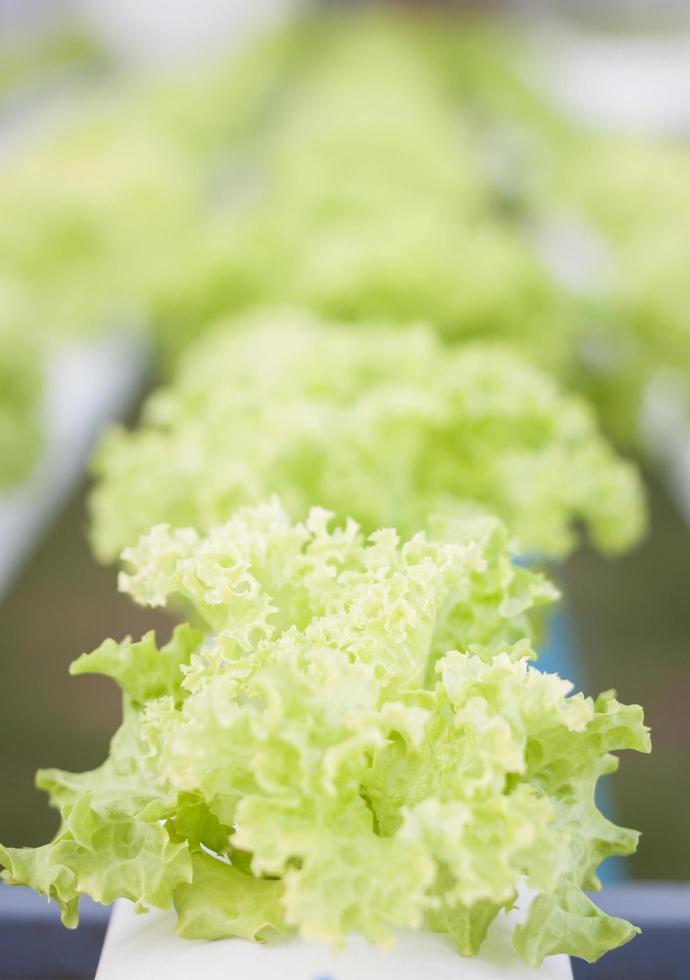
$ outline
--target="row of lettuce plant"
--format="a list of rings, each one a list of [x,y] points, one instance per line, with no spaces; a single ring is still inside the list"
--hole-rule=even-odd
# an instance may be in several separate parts
[[[36,333],[39,353],[57,335],[126,323],[149,324],[165,350],[179,351],[215,317],[257,302],[302,304],[339,319],[429,320],[450,339],[491,335],[512,338],[525,355],[592,398],[610,431],[623,443],[634,446],[642,396],[650,377],[664,368],[687,376],[688,342],[684,300],[688,157],[677,148],[593,135],[568,121],[522,80],[515,64],[520,49],[495,31],[466,22],[454,31],[426,22],[366,18],[357,23],[313,19],[260,44],[238,64],[220,63],[198,73],[119,93],[96,115],[4,165],[1,193],[0,265],[13,290],[24,289],[30,313],[23,328]],[[531,233],[536,225],[563,214],[580,214],[601,229],[610,247],[614,275],[586,296],[573,297],[543,268]]]
[[[399,927],[448,933],[464,955],[478,952],[492,922],[526,884],[536,896],[513,937],[516,950],[531,964],[562,951],[590,960],[633,937],[635,926],[603,913],[584,892],[598,888],[596,870],[611,855],[636,849],[637,832],[616,826],[599,811],[594,794],[599,777],[614,772],[615,750],[649,751],[649,736],[639,707],[621,705],[610,691],[593,700],[532,665],[544,611],[558,590],[533,566],[573,549],[578,521],[604,551],[621,552],[638,540],[644,526],[643,494],[635,470],[614,455],[584,400],[568,395],[530,359],[549,363],[560,343],[560,293],[545,274],[527,240],[500,224],[471,143],[452,124],[414,48],[389,26],[361,22],[309,32],[308,56],[263,137],[259,192],[233,191],[203,219],[181,224],[162,204],[165,230],[184,231],[162,261],[176,268],[172,310],[154,302],[157,327],[187,339],[207,332],[206,316],[270,301],[308,308],[248,312],[209,331],[184,355],[169,385],[154,393],[135,432],[112,432],[95,458],[92,541],[99,558],[123,556],[119,587],[142,606],[169,607],[180,619],[171,639],[159,645],[152,632],[138,640],[108,641],[73,663],[72,672],[112,676],[123,690],[123,719],[104,764],[89,774],[43,770],[37,780],[62,814],[55,840],[39,848],[0,848],[6,882],[29,885],[60,904],[64,923],[78,924],[78,904],[84,894],[106,903],[126,897],[140,909],[176,908],[178,933],[189,939],[236,936],[265,940],[278,931],[341,944],[352,931],[384,944]],[[98,309],[112,285],[96,276],[92,301]],[[520,341],[529,352],[525,360],[504,342]],[[136,267],[141,242],[122,260]],[[113,255],[126,247],[114,228]]]
[[[498,24],[477,20],[462,31],[445,31],[428,21],[420,48],[425,52],[430,70],[435,70],[449,100],[485,151],[486,168],[493,181],[495,196],[525,235],[554,219],[590,236],[595,266],[574,310],[576,325],[567,363],[560,365],[561,376],[593,400],[607,428],[622,445],[641,447],[641,406],[652,379],[671,375],[687,396],[690,371],[690,327],[688,323],[687,229],[690,218],[690,155],[685,145],[671,137],[648,139],[634,134],[612,133],[593,128],[564,114],[548,97],[549,86],[533,67],[539,64],[539,51],[510,35]]]
[[[0,183],[0,327],[2,331],[3,415],[7,404],[8,422],[0,427],[0,486],[18,483],[27,476],[40,451],[43,381],[54,353],[64,343],[86,341],[104,331],[146,329],[152,298],[179,274],[177,259],[182,243],[198,237],[197,227],[225,184],[238,180],[254,134],[271,112],[287,68],[303,43],[301,32],[290,30],[257,43],[246,57],[221,61],[157,81],[101,84],[98,95],[55,131],[50,127],[27,147],[10,148],[3,159]],[[27,346],[33,351],[32,358],[22,355]]]
[[[255,191],[239,208],[235,197],[214,210],[213,221],[200,227],[201,241],[195,244],[194,274],[179,274],[152,313],[161,332],[173,341],[177,332],[183,346],[195,324],[202,330],[219,315],[250,305],[278,302],[305,305],[323,315],[353,321],[384,317],[401,323],[427,318],[449,340],[491,336],[512,338],[542,363],[557,364],[565,327],[560,294],[528,239],[515,234],[494,207],[492,190],[469,132],[456,123],[413,41],[390,20],[321,25],[318,45],[297,76],[271,127],[267,151],[258,162]]]

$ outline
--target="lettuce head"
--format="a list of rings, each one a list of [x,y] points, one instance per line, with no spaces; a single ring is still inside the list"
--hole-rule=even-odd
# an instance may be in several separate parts
[[[505,522],[523,554],[557,557],[568,553],[577,542],[576,524],[585,525],[596,547],[613,554],[637,543],[645,524],[643,492],[636,470],[617,456],[599,432],[593,415],[583,400],[564,394],[551,379],[507,348],[479,343],[448,349],[425,325],[407,329],[371,324],[356,331],[320,321],[305,312],[258,311],[226,323],[188,352],[171,384],[155,393],[144,408],[143,421],[133,433],[118,427],[105,440],[94,461],[96,484],[92,499],[92,540],[99,559],[110,560],[152,525],[162,522],[206,529],[225,520],[234,508],[279,494],[292,517],[301,517],[315,501],[341,516],[351,514],[367,532],[391,525],[407,536],[468,513],[493,513]]]
[[[596,867],[606,856],[634,851],[638,833],[612,825],[595,807],[596,780],[616,768],[615,750],[650,748],[640,708],[623,706],[610,692],[593,700],[531,665],[530,618],[534,606],[554,596],[544,578],[511,562],[494,521],[491,534],[484,518],[450,541],[428,540],[422,532],[404,541],[390,528],[364,537],[353,520],[333,527],[329,513],[317,508],[296,524],[276,500],[242,510],[206,533],[157,525],[125,554],[120,587],[142,605],[165,606],[173,597],[189,614],[161,647],[152,635],[105,644],[74,662],[72,673],[104,673],[123,689],[124,717],[105,764],[91,773],[40,772],[37,779],[63,817],[54,841],[36,849],[0,848],[6,882],[30,885],[59,903],[66,926],[75,926],[82,893],[104,903],[126,897],[140,909],[175,906],[179,935],[193,940],[238,936],[262,940],[279,931],[338,944],[354,931],[385,944],[397,929],[429,928],[450,935],[461,954],[476,954],[493,919],[512,904],[524,884],[536,894],[525,922],[515,929],[514,945],[530,964],[561,951],[592,959],[633,937],[636,928],[599,910],[582,890],[597,888]]]

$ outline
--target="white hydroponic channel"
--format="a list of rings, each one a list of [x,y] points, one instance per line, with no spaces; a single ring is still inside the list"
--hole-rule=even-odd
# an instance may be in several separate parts
[[[527,966],[511,945],[512,929],[525,913],[518,908],[508,915],[500,914],[493,924],[479,956],[474,958],[461,958],[448,937],[428,932],[402,932],[390,950],[383,950],[366,942],[361,936],[351,936],[344,951],[334,953],[328,945],[293,939],[262,944],[240,939],[230,939],[213,942],[197,942],[180,939],[174,934],[175,914],[156,911],[137,916],[131,903],[118,901],[110,923],[96,980],[189,980],[192,976],[210,980],[346,980],[507,980],[573,980],[569,957],[562,955],[548,957],[539,969]]]

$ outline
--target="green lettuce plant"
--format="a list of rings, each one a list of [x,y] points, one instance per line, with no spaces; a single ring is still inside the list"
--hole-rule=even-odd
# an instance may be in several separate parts
[[[163,279],[171,244],[180,239],[199,207],[198,192],[184,156],[170,143],[154,132],[123,122],[118,126],[105,117],[60,134],[38,152],[16,155],[4,168],[0,197],[3,220],[0,232],[0,261],[3,273],[30,288],[32,319],[39,324],[50,324],[52,333],[92,332],[126,322],[139,322],[151,285]]]
[[[559,951],[591,959],[633,937],[636,928],[599,910],[582,890],[597,887],[596,867],[606,856],[634,851],[638,834],[612,825],[598,810],[593,798],[598,777],[616,769],[615,749],[650,749],[640,707],[624,707],[609,692],[594,700],[570,692],[569,683],[530,666],[529,624],[532,608],[555,595],[545,578],[511,563],[500,526],[486,519],[464,526],[453,541],[430,541],[421,533],[402,543],[392,528],[364,538],[353,520],[332,529],[328,512],[312,508],[306,522],[294,524],[276,500],[243,510],[205,534],[159,525],[124,553],[120,587],[143,606],[165,606],[172,598],[189,609],[189,618],[160,649],[152,632],[140,640],[108,641],[73,664],[71,672],[108,674],[123,688],[124,717],[106,762],[92,773],[40,772],[38,782],[62,814],[61,826],[53,842],[37,849],[0,848],[6,882],[30,885],[59,903],[66,926],[76,926],[82,893],[106,904],[124,896],[140,910],[175,905],[179,935],[189,939],[268,938],[276,929],[338,944],[352,931],[386,943],[395,928],[428,928],[451,935],[461,953],[476,954],[492,921],[526,883],[537,894],[525,922],[515,930],[514,945],[530,964]]]
[[[263,152],[254,158],[255,178],[243,202],[231,195],[203,227],[173,280],[166,283],[151,313],[165,341],[180,348],[218,316],[255,304],[288,303],[352,322],[388,316],[403,323],[424,317],[449,339],[495,336],[518,338],[542,364],[560,363],[569,324],[558,291],[526,236],[517,234],[495,206],[476,141],[459,115],[454,116],[416,44],[393,20],[317,21],[319,45],[312,48],[265,137]]]
[[[186,69],[164,80],[111,84],[75,118],[68,116],[62,126],[12,153],[4,165],[0,193],[0,263],[4,274],[29,287],[33,321],[50,324],[51,332],[91,332],[146,320],[151,300],[178,272],[179,255],[189,256],[184,244],[196,237],[212,211],[241,181],[246,152],[242,148],[263,121],[299,44],[297,32],[289,30],[255,44],[245,56],[224,57],[191,73]]]
[[[226,324],[187,353],[172,384],[156,392],[144,407],[142,423],[131,433],[120,427],[109,434],[94,457],[95,489],[92,496],[92,540],[99,559],[110,560],[154,523],[188,524],[204,529],[227,518],[232,509],[278,492],[294,518],[304,513],[315,500],[340,515],[351,513],[368,532],[382,526],[396,526],[405,536],[465,513],[494,513],[503,519],[523,552],[551,557],[565,555],[576,543],[575,522],[584,523],[598,548],[616,553],[635,544],[644,528],[643,492],[635,469],[615,455],[599,433],[591,412],[581,400],[563,394],[549,378],[508,349],[484,344],[446,349],[430,329],[361,325],[357,331],[321,322],[302,312],[263,311]]]

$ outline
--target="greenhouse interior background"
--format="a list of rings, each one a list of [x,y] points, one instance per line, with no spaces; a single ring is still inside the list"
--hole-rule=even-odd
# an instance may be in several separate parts
[[[636,487],[622,488],[601,444],[569,475],[567,450],[534,488],[525,473],[523,495],[560,492],[570,529],[550,554],[544,549],[549,574],[564,594],[542,640],[545,666],[571,678],[586,694],[615,689],[622,702],[643,705],[652,732],[653,753],[625,755],[601,806],[624,826],[642,830],[635,855],[610,859],[604,880],[688,881],[690,879],[690,3],[608,2],[300,3],[299,0],[0,0],[0,620],[3,706],[0,711],[0,839],[5,847],[37,846],[55,834],[59,817],[33,783],[37,768],[58,767],[76,772],[96,767],[105,758],[122,709],[116,685],[99,676],[70,677],[68,665],[107,637],[169,636],[175,621],[171,612],[137,606],[117,588],[117,554],[156,519],[191,523],[183,495],[194,471],[194,449],[180,441],[178,466],[162,467],[157,486],[155,427],[209,397],[207,411],[231,414],[193,375],[202,369],[208,327],[260,307],[276,318],[323,317],[366,339],[377,324],[429,324],[430,334],[460,353],[484,342],[514,352],[526,370],[536,370],[574,399],[612,452],[640,470],[648,513],[646,530],[620,529]],[[513,481],[511,503],[537,542],[526,562],[540,561],[540,542],[548,540],[546,507],[532,517],[520,494],[520,464],[486,479]],[[194,490],[204,507],[221,514],[223,498],[213,476],[198,474]],[[242,364],[252,351],[227,349],[231,371],[221,388],[242,384]],[[154,396],[161,387],[189,384],[179,403]],[[251,414],[239,453],[252,451]],[[540,421],[520,436],[536,446]],[[130,445],[123,431],[152,430]],[[490,486],[489,501],[510,495]]]

